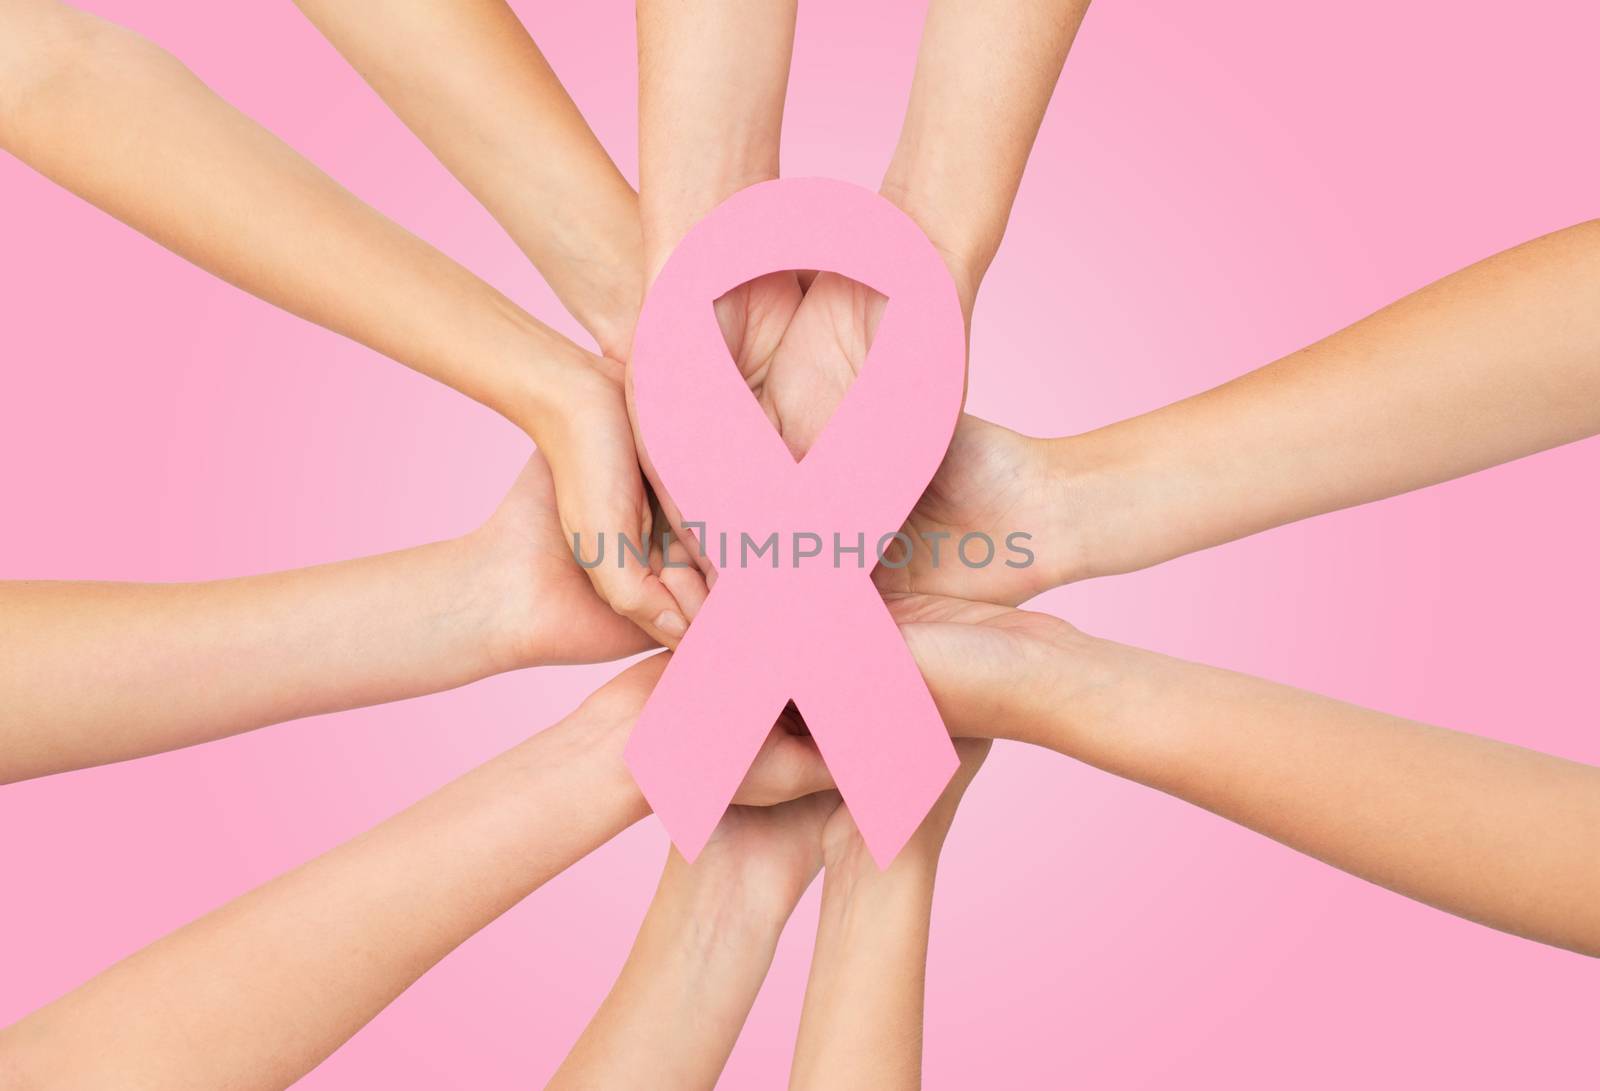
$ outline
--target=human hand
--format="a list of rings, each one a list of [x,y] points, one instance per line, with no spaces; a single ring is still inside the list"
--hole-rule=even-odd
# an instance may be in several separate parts
[[[834,877],[848,876],[852,883],[880,872],[838,791],[825,790],[770,806],[732,805],[692,865],[671,849],[661,888],[684,896],[692,889],[696,904],[716,906],[719,920],[778,931],[820,869],[825,866]],[[990,749],[989,739],[956,739],[961,765],[920,826],[884,874],[912,873],[930,879],[959,803]],[[746,797],[757,798],[757,791],[804,783],[777,769],[795,753],[800,777],[811,776],[810,755],[792,748],[797,737],[779,742],[769,739],[768,763],[755,782],[746,781]],[[782,723],[774,731],[793,732],[791,724]]]
[[[991,750],[991,740],[986,738],[957,738],[954,743],[961,762],[958,769],[919,827],[887,869],[880,869],[885,876],[917,868],[919,875],[931,878],[931,871],[936,864],[962,798]],[[834,808],[822,830],[822,858],[831,878],[870,877],[880,872],[846,806],[840,805]]]
[[[656,643],[675,646],[705,591],[704,580],[695,568],[643,563],[623,548],[617,536],[625,534],[636,547],[646,542],[654,553],[661,551],[661,540],[638,461],[623,390],[624,365],[564,342],[556,352],[547,354],[520,421],[547,460],[554,487],[562,547],[571,562],[575,539],[585,559],[601,554],[600,564],[578,569],[609,608],[641,628]]]
[[[1058,619],[992,605],[908,595],[890,604],[951,731],[1033,742],[1128,780],[1165,792],[1348,872],[1473,921],[1587,954],[1600,954],[1593,867],[1600,824],[1600,769],[1484,737],[1411,721],[1236,673],[1086,636]]]
[[[576,749],[605,763],[644,809],[646,805],[622,758],[627,738],[670,658],[670,653],[660,653],[635,663],[592,694],[564,724],[578,724],[573,737],[578,740]],[[733,804],[765,808],[833,788],[833,781],[814,742],[791,721],[782,716],[768,734],[734,796]]]
[[[920,1086],[923,988],[937,862],[957,806],[991,746],[987,740],[963,739],[956,742],[962,764],[914,835],[887,868],[879,871],[846,808],[838,806],[823,830],[823,852],[826,870],[815,945],[790,1080],[790,1088],[910,1088]]]
[[[1084,697],[1097,683],[1093,670],[1080,674],[1068,669],[1092,659],[1087,653],[1100,643],[1057,617],[998,605],[937,596],[915,594],[888,596],[887,602],[953,736],[1000,737],[1034,741],[1033,730],[1060,717],[1065,685],[1073,698]]]
[[[765,375],[805,294],[801,281],[794,271],[779,271],[758,277],[734,288],[713,302],[713,312],[735,366],[747,377]],[[697,538],[682,525],[682,515],[658,477],[646,451],[635,420],[631,422],[633,443],[644,456],[640,461],[663,510],[664,521],[676,532],[674,541],[699,569],[700,579],[681,578],[673,587],[690,620],[694,617],[716,572],[708,557],[701,552]],[[769,404],[762,407],[773,421]]]
[[[770,806],[736,805],[730,807],[692,864],[672,848],[662,879],[663,888],[693,889],[699,892],[701,904],[716,904],[723,920],[735,915],[744,923],[771,931],[774,938],[824,863],[823,830],[840,807],[840,794],[829,789]]]
[[[734,352],[735,361],[760,405],[794,457],[801,459],[825,428],[866,359],[867,352],[888,299],[868,286],[835,273],[819,272],[786,315],[780,307],[770,307],[763,315],[763,332],[771,347],[766,352]],[[758,281],[735,290],[743,291],[757,285]]]
[[[762,276],[738,286],[715,301],[713,310],[733,361],[765,416],[798,462],[825,427],[861,367],[886,298],[862,284],[833,273],[821,272],[808,280],[792,270]],[[646,457],[645,467],[680,537],[699,554],[697,541],[682,528],[681,516]],[[715,577],[708,559],[700,556],[700,567],[710,579]]]
[[[913,541],[909,559],[900,545],[891,545],[874,578],[884,592],[922,592],[1016,605],[1083,572],[1079,509],[1088,503],[1087,479],[1093,463],[1072,440],[1040,440],[963,413],[941,466],[901,530]],[[890,301],[873,289],[835,273],[818,273],[769,354],[736,356],[736,362],[760,405],[794,457],[800,459],[821,434],[866,360],[877,325]],[[781,314],[768,314],[766,327],[778,326]],[[968,534],[981,536],[967,546],[962,539]]]
[[[1081,513],[1076,478],[1064,468],[1058,441],[1034,439],[969,414],[962,414],[942,463],[902,528],[913,544],[908,556],[900,543],[893,544],[874,573],[874,581],[884,593],[920,593],[1015,605],[1075,577],[1081,568]],[[964,539],[974,534],[970,551]]]
[[[902,529],[913,543],[909,558],[899,544],[891,545],[874,579],[887,592],[916,591],[1016,604],[1073,577],[1077,570],[1078,536],[1074,531],[1074,481],[1065,467],[1063,441],[1038,440],[965,414],[959,421],[944,462]],[[787,319],[782,306],[767,306],[760,314],[756,335],[727,336],[734,359],[761,408],[796,460],[802,457],[821,434],[866,360],[876,327],[889,301],[871,288],[835,273],[819,273]],[[749,351],[756,340],[771,351]],[[757,281],[737,290],[756,290]]]
[[[496,671],[543,665],[607,661],[642,652],[656,644],[644,630],[608,607],[574,557],[558,515],[555,485],[546,458],[536,450],[490,518],[465,538],[472,557],[471,570],[480,582],[474,593],[483,600],[490,626],[487,634]]]
[[[751,375],[761,373],[770,363],[805,296],[805,288],[794,271],[777,271],[757,278],[736,287],[714,301],[713,311],[735,365],[748,380]]]
[[[837,803],[837,793],[821,792],[769,806],[732,806],[692,865],[671,848],[660,882],[628,958],[613,988],[548,1086],[554,1088],[630,1087],[697,1088],[715,1084],[765,977],[785,925],[795,905],[821,865],[820,830]],[[789,745],[800,745],[802,737],[784,732]]]

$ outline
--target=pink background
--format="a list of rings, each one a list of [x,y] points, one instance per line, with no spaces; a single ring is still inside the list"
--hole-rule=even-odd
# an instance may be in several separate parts
[[[1189,394],[1284,353],[1443,273],[1519,240],[1596,215],[1599,8],[1579,0],[1519,4],[1362,0],[1336,5],[1103,1],[1086,19],[977,313],[970,409],[1037,434],[1079,431]],[[1595,963],[1459,921],[1339,873],[1195,809],[1049,754],[1002,746],[971,792],[946,852],[929,973],[926,1082],[933,1087],[1593,1086]],[[222,285],[6,159],[0,178],[0,575],[174,580],[241,574],[375,552],[462,532],[486,515],[526,454],[513,428],[448,391]],[[1294,526],[1136,575],[1057,591],[1037,604],[1096,632],[1591,762],[1600,762],[1593,697],[1600,446],[1590,442],[1392,501]],[[181,923],[360,831],[564,712],[615,667],[511,675],[430,699],[300,722],[178,753],[0,790],[0,1023],[8,1022]],[[439,966],[305,1082],[312,1087],[523,1086],[549,1075],[610,983],[656,877],[665,836],[646,821],[538,893]],[[142,30],[347,185],[562,328],[578,332],[510,243],[290,6],[108,0],[86,6]],[[875,183],[886,163],[912,67],[921,5],[809,1],[801,14],[785,146],[787,170]],[[635,137],[631,3],[517,5],[602,138],[631,175]],[[787,1069],[815,917],[814,891],[797,914],[723,1083],[728,1087],[779,1086]]]

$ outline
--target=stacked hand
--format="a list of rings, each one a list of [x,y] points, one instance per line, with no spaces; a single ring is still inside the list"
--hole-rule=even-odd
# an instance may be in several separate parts
[[[822,1088],[891,1086],[917,1082],[919,1057],[879,1048],[881,1039],[919,1033],[922,978],[936,865],[960,800],[990,749],[986,741],[960,740],[961,769],[891,867],[880,872],[836,792],[826,791],[772,807],[732,806],[692,866],[671,849],[660,883],[618,981],[550,1084],[554,1087],[707,1087],[716,1083],[769,967],[785,922],[820,869],[826,871],[819,928],[799,1033],[792,1086]]]
[[[531,416],[526,429],[547,459],[554,479],[562,544],[568,559],[609,542],[611,551],[603,562],[583,570],[598,594],[621,619],[630,620],[656,641],[674,645],[686,629],[688,609],[673,590],[688,598],[704,590],[687,569],[662,570],[662,540],[641,474],[624,397],[622,365],[611,359],[586,353],[572,346],[573,356],[564,375],[551,376],[551,386],[562,393],[555,403]],[[621,536],[654,552],[653,565],[645,566],[618,541]]]
[[[1600,432],[1600,225],[1586,223],[1479,263],[1309,348],[1196,397],[1080,436],[1037,440],[967,415],[904,530],[917,547],[873,573],[958,747],[962,767],[899,857],[879,872],[798,716],[787,712],[771,729],[722,825],[693,865],[674,852],[619,982],[556,1079],[577,1086],[705,1086],[720,1073],[795,902],[824,871],[823,909],[794,1066],[794,1083],[832,1088],[913,1085],[919,1075],[922,980],[936,864],[959,802],[995,737],[1046,747],[1189,800],[1338,866],[1455,913],[1549,943],[1600,954],[1600,770],[1100,640],[1017,604],[1069,580],[1129,571],[1291,521],[1410,490]],[[626,365],[643,289],[690,225],[737,190],[776,175],[794,2],[640,3],[642,194],[628,187],[513,14],[500,0],[372,6],[341,0],[299,0],[309,17],[511,234],[596,342],[598,354],[569,343],[455,263],[372,210],[217,98],[159,48],[49,0],[0,9],[0,146],[216,275],[452,386],[515,422],[539,448],[491,518],[462,537],[383,556],[204,585],[0,583],[0,782],[137,757],[297,717],[435,692],[508,669],[619,658],[677,642],[709,593],[691,541],[667,539],[672,497],[646,486],[626,395]],[[672,653],[632,664],[565,719],[367,834],[206,916],[0,1033],[0,1082],[22,1086],[282,1086],[308,1071],[449,950],[648,810],[622,762],[622,746]],[[1023,0],[1002,7],[934,0],[903,130],[883,187],[944,255],[967,320],[1001,237],[1035,131],[1086,4]],[[731,360],[792,455],[804,457],[867,364],[877,323],[894,301],[826,269],[761,276],[714,302]],[[1000,542],[1023,533],[1036,563],[968,568],[955,552],[969,533]],[[617,547],[649,541],[647,561]]]

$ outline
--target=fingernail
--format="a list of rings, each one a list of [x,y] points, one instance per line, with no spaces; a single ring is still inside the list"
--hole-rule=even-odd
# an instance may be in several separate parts
[[[660,613],[655,619],[654,623],[656,628],[662,632],[674,637],[682,636],[686,632],[687,624],[682,615],[672,609]]]

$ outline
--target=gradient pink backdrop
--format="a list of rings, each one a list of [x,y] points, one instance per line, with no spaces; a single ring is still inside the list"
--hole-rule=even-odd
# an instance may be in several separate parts
[[[1466,262],[1597,213],[1600,7],[1578,0],[1516,4],[1364,0],[1336,5],[1100,1],[1083,26],[976,315],[970,409],[1036,434],[1078,431],[1188,395],[1295,348]],[[1337,872],[1188,806],[1045,752],[1001,746],[971,792],[945,854],[929,973],[926,1058],[929,1087],[1594,1086],[1596,964],[1462,922]],[[457,395],[214,281],[8,159],[0,169],[0,576],[176,580],[284,569],[461,533],[487,514],[527,453],[518,432]],[[1600,444],[1588,442],[1404,498],[1286,528],[1137,575],[1059,590],[1036,603],[1098,633],[1591,762],[1600,762],[1594,695]],[[510,675],[429,699],[300,722],[178,753],[0,790],[0,1023],[10,1021],[183,922],[354,834],[560,715],[616,669],[601,667]],[[611,982],[655,880],[666,839],[648,820],[538,893],[440,965],[305,1082],[309,1087],[524,1087],[549,1075]],[[146,33],[351,188],[566,331],[579,332],[511,244],[290,6],[106,0],[86,6]],[[804,3],[784,142],[786,170],[875,183],[887,161],[912,68],[922,4]],[[632,177],[635,140],[632,5],[603,1],[517,6],[605,143]],[[815,919],[815,891],[797,913],[723,1083],[730,1088],[780,1086],[792,1044]]]

